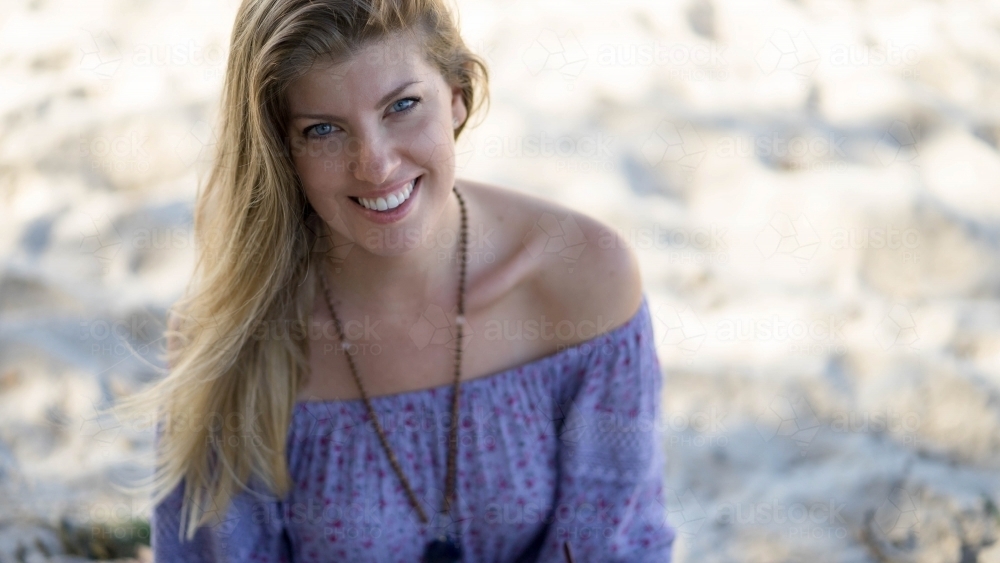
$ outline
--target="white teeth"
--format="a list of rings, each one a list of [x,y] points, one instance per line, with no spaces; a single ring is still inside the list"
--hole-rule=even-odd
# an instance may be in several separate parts
[[[405,187],[399,191],[390,195],[386,198],[381,197],[376,199],[358,198],[359,202],[368,209],[382,211],[393,209],[397,207],[407,200],[412,193],[416,180],[413,180]]]

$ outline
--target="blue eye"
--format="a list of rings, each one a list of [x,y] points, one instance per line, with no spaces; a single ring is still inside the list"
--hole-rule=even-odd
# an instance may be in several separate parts
[[[332,132],[333,129],[331,125],[327,123],[321,123],[307,128],[305,132],[307,136],[325,136]]]
[[[395,112],[401,112],[406,111],[413,108],[419,100],[419,98],[406,98],[398,101],[391,105],[391,109]]]

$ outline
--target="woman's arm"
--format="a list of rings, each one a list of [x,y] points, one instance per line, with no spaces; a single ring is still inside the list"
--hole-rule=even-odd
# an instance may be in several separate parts
[[[600,340],[588,359],[584,370],[568,389],[566,416],[560,426],[559,480],[555,510],[537,561],[547,563],[565,562],[563,543],[569,541],[576,562],[670,562],[675,531],[666,521],[664,486],[665,458],[658,419],[662,377],[654,346],[648,306],[645,299],[631,330]]]
[[[180,562],[187,563],[210,563],[236,561],[279,562],[291,561],[290,546],[284,525],[282,504],[275,499],[269,500],[247,491],[236,496],[225,512],[208,510],[212,517],[212,522],[197,529],[192,539],[188,541],[180,535],[182,507],[185,483],[181,481],[167,496],[153,507],[150,524],[151,530],[151,547],[156,563]],[[177,340],[171,337],[178,327],[179,318],[171,312],[168,322],[168,354],[176,349]],[[154,451],[158,451],[163,426],[158,424],[154,441]]]
[[[242,493],[235,498],[227,511],[211,513],[212,520],[209,525],[199,527],[190,542],[179,537],[181,506],[184,485],[182,481],[165,499],[155,506],[151,522],[151,543],[154,559],[157,563],[177,562],[192,563],[240,562],[247,561],[274,563],[291,561],[290,548],[283,524],[281,503],[275,500],[263,500],[247,492]]]

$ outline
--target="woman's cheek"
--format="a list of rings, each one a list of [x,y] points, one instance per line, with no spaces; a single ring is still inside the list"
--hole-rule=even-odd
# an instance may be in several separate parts
[[[412,127],[405,128],[401,133],[406,136],[406,144],[413,160],[421,166],[429,167],[445,163],[450,160],[453,150],[453,131],[431,115],[428,116],[414,123]]]

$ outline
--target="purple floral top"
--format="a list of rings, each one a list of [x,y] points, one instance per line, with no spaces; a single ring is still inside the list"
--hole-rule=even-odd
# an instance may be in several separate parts
[[[298,402],[288,433],[287,459],[295,486],[284,499],[242,492],[215,525],[199,528],[192,542],[178,540],[178,524],[183,483],[153,509],[152,548],[157,563],[210,561],[299,562],[342,561],[419,562],[426,542],[446,532],[459,537],[465,562],[564,562],[562,542],[569,541],[576,562],[669,562],[676,530],[667,523],[663,482],[665,458],[658,423],[661,371],[655,351],[648,303],[644,296],[640,310],[623,325],[554,354],[502,372],[464,382],[461,387],[457,493],[451,516],[441,513],[450,420],[451,385],[371,398],[373,407],[402,468],[430,521],[422,524],[370,423],[362,400]]]

